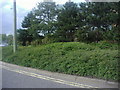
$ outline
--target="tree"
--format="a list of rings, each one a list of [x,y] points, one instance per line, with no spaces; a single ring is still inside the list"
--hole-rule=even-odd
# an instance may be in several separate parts
[[[1,34],[2,36],[2,43],[7,43],[7,35],[5,34]]]
[[[13,35],[8,35],[7,37],[7,41],[8,45],[12,45],[13,43]]]
[[[48,34],[53,34],[55,29],[54,23],[56,22],[57,14],[57,8],[54,2],[41,2],[43,3],[38,3],[37,8],[35,8],[29,13],[28,14],[24,19],[22,23],[22,27],[25,28],[27,28],[28,32],[32,35],[34,40],[37,39],[39,39],[40,34],[44,35],[44,36]]]
[[[27,15],[24,19],[22,23],[22,27],[25,28],[26,28],[27,32],[32,35],[33,39],[38,39],[39,35],[38,31],[39,29],[38,25],[39,23],[34,13],[33,12],[32,10],[31,12],[27,14]]]
[[[101,40],[111,40],[115,41],[118,40],[118,30],[119,26],[118,21],[119,23],[118,16],[118,7],[119,9],[118,3],[109,2],[97,2],[89,3],[91,2],[77,4],[72,2],[68,2],[63,5],[63,7],[59,7],[53,2],[42,2],[44,3],[39,3],[37,6],[37,8],[34,8],[24,19],[22,24],[23,28],[26,28],[27,32],[31,35],[33,40],[37,40],[40,38],[40,34],[45,37],[46,37],[43,41],[45,40],[46,43],[47,39],[49,41],[54,38],[53,42],[58,41],[67,42],[74,41],[76,38],[78,41],[93,42],[97,42]],[[113,33],[114,31],[114,35]]]
[[[45,34],[49,34],[54,33],[55,28],[54,27],[54,22],[55,24],[57,17],[56,19],[57,15],[57,7],[55,3],[56,2],[42,2],[44,3],[39,3],[36,9],[34,9],[34,12],[36,17],[39,22],[38,28],[39,26],[39,32]]]
[[[74,37],[75,39],[74,35],[76,31],[78,28],[78,22],[82,21],[78,18],[78,8],[76,3],[70,2],[68,2],[66,3],[65,4],[58,16],[57,27],[56,36],[57,34],[58,41],[74,41]]]
[[[91,42],[94,41],[96,41],[97,42],[106,38],[108,38],[108,35],[105,34],[112,31],[110,30],[114,29],[115,32],[116,30],[113,26],[117,24],[118,14],[118,9],[117,11],[118,6],[117,4],[119,3],[113,3],[101,2],[97,3],[99,2],[95,2],[93,3],[81,3],[79,4],[80,8],[79,11],[82,15],[84,18],[83,20],[84,24],[83,22],[84,26],[83,24],[82,29],[83,27],[89,27],[90,28],[86,28],[86,31],[85,29],[85,28],[84,29],[85,31],[84,31],[85,35],[87,34],[86,38],[89,38],[86,40],[90,40]],[[110,36],[110,34],[109,33],[109,37],[110,37],[112,37],[112,33],[111,36]],[[81,30],[80,28],[79,30]],[[116,36],[115,34],[114,36]],[[92,37],[89,37],[91,36],[92,36]],[[93,37],[93,40],[92,39],[92,38]]]
[[[28,30],[19,29],[18,32],[18,41],[20,41],[23,46],[27,46],[26,45],[27,40],[29,43],[31,42],[33,38],[32,37],[29,33]]]
[[[12,45],[13,43],[13,35],[0,34],[0,38],[1,36],[0,40],[0,44],[5,44]]]

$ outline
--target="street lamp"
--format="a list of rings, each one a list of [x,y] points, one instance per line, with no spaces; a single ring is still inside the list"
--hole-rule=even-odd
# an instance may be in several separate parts
[[[16,34],[16,28],[17,30],[16,22],[17,24],[16,19],[16,0],[13,1],[14,13],[14,29],[13,42],[13,52],[15,53],[17,49],[17,45]]]

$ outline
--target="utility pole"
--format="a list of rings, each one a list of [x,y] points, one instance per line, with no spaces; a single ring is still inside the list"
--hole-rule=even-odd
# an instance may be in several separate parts
[[[16,36],[17,36],[16,33],[17,35],[16,31],[17,27],[16,16],[16,0],[14,0],[13,4],[14,8],[14,29],[13,42],[13,52],[15,53],[17,49],[17,43]]]

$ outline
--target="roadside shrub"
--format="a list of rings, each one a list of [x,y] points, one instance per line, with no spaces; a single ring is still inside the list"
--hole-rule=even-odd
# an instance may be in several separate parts
[[[85,29],[86,28],[84,28],[80,30],[77,30],[76,34],[75,32],[75,35],[77,39],[77,41],[82,42],[80,41],[89,43],[93,42],[97,42],[104,39],[102,37],[102,32],[99,31],[101,30],[94,30],[92,31],[88,28]]]
[[[100,41],[97,43],[92,43],[92,45],[96,45],[95,46],[100,48],[101,49],[113,49],[114,51],[114,49],[117,50],[118,50],[118,43],[113,43],[106,41]]]
[[[44,39],[42,39],[42,43],[44,44],[48,44],[56,42],[55,37],[52,35],[46,35]]]
[[[31,45],[35,46],[43,44],[42,43],[42,39],[36,39],[36,40],[31,42]]]
[[[62,43],[55,43],[33,47],[19,47],[18,51],[15,53],[11,54],[11,52],[11,49],[6,49],[10,47],[4,47],[3,57],[3,61],[19,65],[23,66],[36,68],[50,71],[55,72],[57,72],[69,74],[82,76],[89,77],[102,78],[100,79],[112,80],[116,81],[119,79],[118,74],[118,58],[119,60],[118,52],[119,51],[114,48],[111,49],[110,45],[106,50],[106,48],[102,48],[98,45],[100,44],[88,44],[77,42],[69,42],[65,43],[61,42]],[[111,46],[114,47],[114,46],[115,45]],[[10,50],[10,51],[8,51],[6,50]],[[7,54],[4,53],[8,52],[7,53]]]

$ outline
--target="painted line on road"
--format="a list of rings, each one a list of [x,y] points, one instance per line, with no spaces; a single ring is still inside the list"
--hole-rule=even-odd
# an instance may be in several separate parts
[[[97,88],[99,87],[89,86],[91,85],[86,85],[78,83],[67,81],[59,79],[57,79],[50,77],[41,75],[34,73],[29,72],[21,70],[9,68],[10,67],[4,66],[2,64],[2,68],[3,68],[10,71],[18,73],[25,75],[30,76],[37,78],[38,78],[51,81],[59,83],[68,85],[77,87],[82,88]]]

